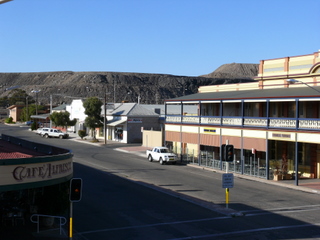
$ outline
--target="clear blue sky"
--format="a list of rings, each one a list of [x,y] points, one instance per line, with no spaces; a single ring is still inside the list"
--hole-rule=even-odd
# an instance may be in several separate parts
[[[101,71],[124,72],[159,73],[190,76],[196,76],[210,73],[225,63],[257,63],[261,60],[314,53],[320,49],[320,0],[50,0],[15,0],[0,5],[0,72],[84,71]]]

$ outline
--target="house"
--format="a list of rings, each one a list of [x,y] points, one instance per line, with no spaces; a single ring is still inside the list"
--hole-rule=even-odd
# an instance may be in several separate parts
[[[69,130],[69,131],[76,132],[79,130],[84,130],[86,129],[84,125],[84,123],[86,116],[84,112],[85,112],[85,108],[83,106],[83,100],[81,99],[75,99],[77,100],[73,100],[70,105],[66,105],[66,112],[67,110],[70,114],[70,119],[77,119],[77,121],[76,125],[71,127]]]
[[[294,179],[298,186],[298,178],[320,178],[320,51],[311,54],[265,60],[260,60],[259,75],[255,78],[256,82],[198,87],[198,93],[166,100],[165,133],[166,144],[170,146],[183,157],[192,155],[191,163],[212,168],[223,170],[229,165],[229,171],[261,178],[278,180],[283,179]],[[234,161],[228,164],[222,161],[225,155],[223,144],[234,146]],[[185,114],[184,108],[191,105],[196,106],[198,110],[195,115]],[[180,114],[170,114],[170,108],[180,106]]]
[[[7,108],[9,111],[9,117],[12,117],[13,121],[13,122],[17,122],[21,120],[20,116],[22,112],[23,108],[25,108],[25,105],[12,105]]]
[[[147,129],[161,130],[160,114],[137,103],[117,103],[115,104],[109,104],[106,109],[106,118],[107,123],[106,132],[107,139],[110,140],[117,141],[125,143],[142,143],[142,130]],[[99,132],[99,136],[103,138],[103,128],[101,128]],[[105,116],[104,113],[104,107],[102,107],[102,116]]]

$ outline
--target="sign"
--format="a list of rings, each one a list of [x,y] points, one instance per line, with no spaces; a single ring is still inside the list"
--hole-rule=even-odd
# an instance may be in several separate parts
[[[62,178],[66,177],[73,174],[73,164],[71,156],[70,159],[49,162],[28,164],[12,165],[8,165],[0,166],[0,186],[19,184],[29,183],[33,183]]]
[[[234,184],[234,175],[231,173],[226,173],[222,175],[222,188],[233,188]]]
[[[126,121],[129,123],[142,123],[142,118],[130,118]]]

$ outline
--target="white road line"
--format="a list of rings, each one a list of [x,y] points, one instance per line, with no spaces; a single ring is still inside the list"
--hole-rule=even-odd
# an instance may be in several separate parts
[[[320,223],[316,223],[314,224],[308,224],[296,225],[282,226],[266,228],[262,228],[245,230],[240,231],[228,232],[224,233],[210,234],[198,236],[191,236],[183,238],[179,238],[169,239],[172,240],[188,240],[192,239],[211,238],[225,236],[238,234],[242,234],[258,232],[263,231],[271,231],[284,229],[297,228],[305,227],[320,226]]]
[[[218,220],[231,218],[233,217],[228,216],[224,216],[222,217],[208,218],[195,220],[177,221],[173,222],[169,222],[152,224],[144,225],[132,226],[116,228],[112,228],[96,230],[82,232],[78,232],[77,235],[81,235],[95,233],[102,232],[115,231],[132,229],[143,228],[159,226],[170,225],[180,224],[191,223],[207,221]]]

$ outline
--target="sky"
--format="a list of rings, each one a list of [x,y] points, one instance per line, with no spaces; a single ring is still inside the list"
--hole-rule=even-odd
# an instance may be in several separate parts
[[[0,72],[12,72],[83,71],[128,72],[171,74],[182,76],[197,76],[211,73],[223,64],[232,63],[258,63],[263,60],[316,53],[320,48],[320,0],[126,0],[14,0],[0,5]]]

